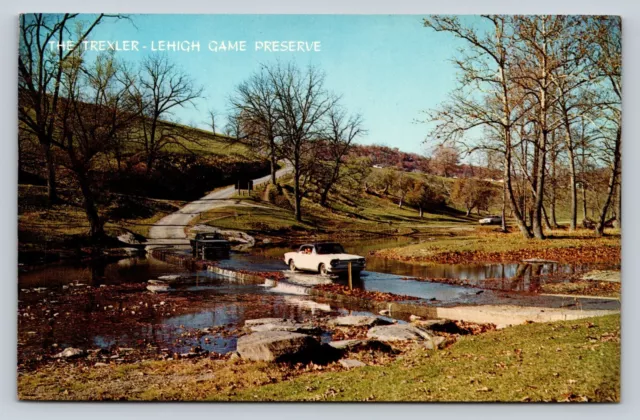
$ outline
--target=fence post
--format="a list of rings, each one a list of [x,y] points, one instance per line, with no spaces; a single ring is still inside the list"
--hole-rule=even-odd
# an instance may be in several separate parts
[[[352,290],[352,263],[350,262],[348,262],[348,282],[349,290]]]

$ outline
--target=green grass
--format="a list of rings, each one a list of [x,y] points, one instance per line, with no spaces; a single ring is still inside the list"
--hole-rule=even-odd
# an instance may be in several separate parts
[[[63,190],[59,191],[65,203],[50,207],[46,207],[46,188],[42,186],[24,185],[19,185],[18,192],[18,214],[19,244],[21,250],[66,248],[69,244],[81,244],[86,237],[89,226],[82,204],[81,198],[69,191]],[[159,219],[177,210],[186,203],[179,201],[163,200],[138,197],[121,196],[111,200],[108,205],[100,206],[101,214],[110,221],[105,224],[105,231],[114,237],[126,230],[146,236],[150,227]],[[124,204],[117,198],[126,198]]]
[[[463,336],[448,349],[436,351],[414,348],[390,363],[345,371],[336,364],[327,366],[322,370],[306,369],[291,369],[285,365],[260,362],[195,360],[165,361],[147,361],[137,364],[91,368],[68,364],[50,364],[36,371],[18,374],[18,396],[22,399],[71,400],[104,399],[159,400],[305,401],[620,401],[620,315],[613,315],[576,321],[521,325],[474,336]]]
[[[231,206],[212,210],[203,214],[196,222],[223,228],[241,230],[260,236],[280,236],[284,234],[299,236],[324,235],[331,236],[402,235],[423,232],[433,227],[452,227],[469,225],[476,220],[472,217],[465,217],[463,213],[451,208],[444,208],[431,212],[425,212],[422,218],[417,210],[405,205],[401,208],[392,196],[381,197],[376,195],[338,189],[335,193],[331,195],[326,207],[321,206],[314,198],[305,198],[302,202],[302,222],[295,220],[293,209],[293,193],[290,188],[291,176],[280,178],[279,183],[284,186],[282,194],[272,197],[272,203],[262,200],[265,195],[265,186],[259,186],[252,196],[234,196],[239,204],[253,204],[261,207]]]

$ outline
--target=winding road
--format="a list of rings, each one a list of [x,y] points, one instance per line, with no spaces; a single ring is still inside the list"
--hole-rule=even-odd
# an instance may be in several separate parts
[[[189,203],[177,211],[164,217],[158,221],[150,228],[147,242],[146,243],[147,248],[159,246],[176,245],[189,245],[185,229],[194,218],[207,211],[216,208],[231,206],[243,205],[242,202],[231,199],[235,191],[235,187],[232,185],[218,189],[199,199]],[[291,172],[292,168],[288,165],[276,172],[276,177],[279,178]],[[267,175],[253,180],[253,184],[256,186],[269,181],[271,175]]]

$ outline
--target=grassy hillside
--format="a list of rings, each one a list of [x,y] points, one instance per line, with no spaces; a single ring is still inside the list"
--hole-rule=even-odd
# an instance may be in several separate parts
[[[174,126],[183,131],[186,140],[181,141],[180,145],[171,145],[158,156],[154,170],[147,174],[146,166],[140,166],[140,162],[144,161],[139,144],[132,145],[125,151],[120,168],[113,156],[94,161],[92,175],[101,216],[105,221],[105,231],[112,236],[128,231],[146,236],[151,225],[162,217],[177,210],[187,202],[198,198],[215,188],[233,183],[238,176],[262,176],[269,172],[268,162],[251,154],[246,146],[233,143],[226,137],[190,127]],[[83,208],[83,200],[74,174],[59,164],[57,170],[58,191],[62,202],[50,207],[46,199],[44,160],[40,149],[33,139],[22,137],[20,150],[21,168],[19,182],[18,217],[19,231],[19,250],[24,251],[42,251],[53,253],[63,250],[78,250],[89,244],[86,235],[89,226]],[[62,163],[64,155],[60,155],[57,161]]]
[[[224,228],[242,230],[259,237],[269,237],[273,239],[288,238],[292,236],[303,237],[315,236],[320,237],[335,237],[381,235],[405,235],[423,232],[431,228],[453,227],[476,223],[477,216],[465,217],[464,213],[452,208],[444,207],[427,210],[421,218],[417,209],[405,205],[399,207],[396,198],[390,195],[381,195],[339,188],[331,195],[326,207],[321,206],[313,197],[302,199],[303,222],[295,221],[293,210],[293,190],[291,186],[291,175],[280,180],[281,192],[277,192],[273,186],[261,186],[250,196],[237,197],[236,205],[212,210],[201,215],[194,223],[202,223]],[[424,177],[423,175],[411,173],[412,177]]]

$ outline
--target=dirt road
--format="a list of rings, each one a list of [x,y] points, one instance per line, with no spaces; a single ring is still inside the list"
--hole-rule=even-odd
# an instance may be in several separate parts
[[[214,191],[203,197],[186,205],[179,210],[161,219],[150,228],[147,243],[147,247],[153,247],[167,245],[188,245],[189,243],[185,231],[185,227],[189,226],[191,221],[200,214],[214,208],[224,207],[232,205],[243,205],[231,199],[235,191],[234,186],[232,185]],[[270,175],[252,180],[255,186],[269,181]],[[287,166],[277,171],[276,176],[280,177],[292,171],[292,168]]]

